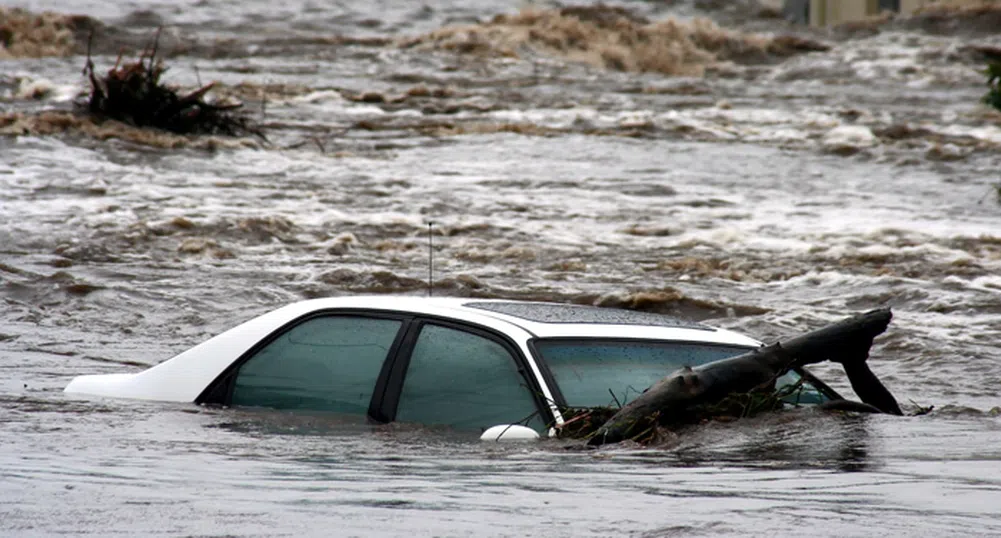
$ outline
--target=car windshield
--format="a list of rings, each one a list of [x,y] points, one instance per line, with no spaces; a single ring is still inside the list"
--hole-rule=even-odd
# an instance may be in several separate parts
[[[542,339],[534,342],[534,348],[548,366],[569,407],[593,407],[625,405],[662,377],[685,366],[693,367],[745,353],[753,348],[746,347],[685,342],[606,340],[599,339]],[[816,388],[804,383],[783,400],[792,403],[819,403],[825,399]],[[800,376],[795,372],[791,371],[778,379],[777,388],[799,384]]]

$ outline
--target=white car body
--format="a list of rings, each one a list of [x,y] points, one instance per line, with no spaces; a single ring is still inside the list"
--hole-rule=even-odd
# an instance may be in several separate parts
[[[540,321],[480,308],[485,304],[507,304],[514,308],[542,309],[568,307],[567,312],[591,313],[600,310],[608,312],[626,312],[558,304],[460,298],[398,296],[354,296],[310,300],[294,303],[254,318],[142,372],[132,373],[79,376],[69,383],[64,392],[110,397],[179,402],[196,402],[201,394],[232,365],[266,338],[299,319],[321,312],[392,313],[452,320],[504,335],[518,346],[550,407],[557,425],[564,421],[529,343],[536,338],[586,338],[603,337],[636,340],[668,341],[719,344],[752,348],[762,345],[758,341],[732,331],[707,327],[669,326],[607,322]],[[653,314],[631,313],[643,316],[658,316]]]

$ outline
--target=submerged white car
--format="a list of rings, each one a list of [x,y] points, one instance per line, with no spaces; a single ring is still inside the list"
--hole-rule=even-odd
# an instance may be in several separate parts
[[[111,397],[354,414],[378,423],[401,421],[481,431],[500,425],[503,433],[515,424],[546,434],[563,424],[566,409],[624,405],[662,377],[683,366],[695,366],[748,352],[762,343],[737,333],[657,314],[565,304],[481,299],[381,296],[358,296],[307,300],[261,315],[141,373],[77,376],[64,391]],[[800,368],[778,379],[779,387],[803,380],[795,396],[797,403],[816,403],[840,398],[833,390]]]

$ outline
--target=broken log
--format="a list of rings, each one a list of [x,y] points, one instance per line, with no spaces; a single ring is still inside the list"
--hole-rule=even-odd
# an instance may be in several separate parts
[[[854,391],[862,400],[864,404],[868,405],[884,413],[896,415],[904,415],[898,403],[889,391],[869,368],[867,362],[863,361],[853,361],[842,363]]]
[[[901,414],[895,400],[865,364],[874,337],[885,331],[892,317],[890,309],[879,309],[851,317],[823,328],[734,357],[692,368],[688,367],[664,377],[609,418],[587,441],[591,446],[612,443],[636,437],[660,425],[683,422],[696,406],[716,404],[733,393],[747,393],[760,390],[773,391],[775,380],[790,369],[827,360],[842,363],[850,377],[858,376],[859,387],[852,378],[853,387],[865,403],[887,413]]]

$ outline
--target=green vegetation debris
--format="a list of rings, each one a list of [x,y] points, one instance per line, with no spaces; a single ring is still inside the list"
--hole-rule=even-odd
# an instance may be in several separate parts
[[[1001,112],[1001,60],[995,60],[990,62],[984,72],[987,77],[987,84],[989,88],[988,93],[983,98],[983,102]]]

